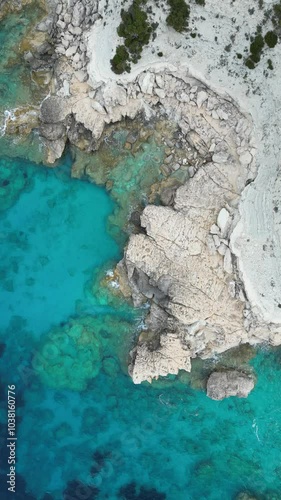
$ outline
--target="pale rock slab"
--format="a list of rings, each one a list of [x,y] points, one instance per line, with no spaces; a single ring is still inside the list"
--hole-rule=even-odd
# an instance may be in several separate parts
[[[232,396],[236,396],[242,398],[246,398],[251,391],[253,390],[254,386],[254,379],[252,376],[236,370],[230,370],[228,371],[221,371],[213,372],[210,376],[207,382],[207,396],[212,399],[217,400],[221,400]]]
[[[155,76],[153,73],[148,72],[146,73],[141,74],[138,81],[140,88],[143,94],[148,94],[152,95],[153,93],[153,88],[155,80]]]
[[[127,93],[124,87],[118,85],[113,82],[113,83],[108,84],[105,88],[103,92],[103,98],[106,106],[109,107],[118,106],[118,105],[122,106],[126,106],[127,102]]]
[[[204,91],[200,91],[199,93],[198,91],[197,100],[197,104],[198,108],[201,108],[202,104],[208,99],[208,93]]]
[[[170,374],[178,374],[179,370],[183,369],[189,372],[191,369],[190,353],[184,343],[182,343],[178,336],[172,333],[169,333],[160,335],[159,347],[155,350],[150,350],[146,344],[142,344],[137,348],[133,365],[131,366],[130,373],[134,383],[139,384],[146,380],[151,381],[156,378]]]
[[[222,237],[226,237],[225,236],[229,227],[230,219],[230,215],[228,211],[224,208],[222,208],[219,213],[218,216],[217,221],[217,225],[220,229]]]

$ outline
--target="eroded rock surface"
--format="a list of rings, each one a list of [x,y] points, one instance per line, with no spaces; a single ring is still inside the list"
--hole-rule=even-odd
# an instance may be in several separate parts
[[[136,349],[134,363],[132,366],[132,378],[136,384],[140,383],[144,380],[143,375],[144,371],[147,374],[145,380],[151,381],[154,378],[161,376],[165,376],[169,374],[178,374],[179,369],[184,369],[189,372],[191,368],[190,361],[190,353],[187,349],[186,345],[176,334],[170,333],[160,335],[159,344],[156,349],[150,349],[148,343],[140,343],[138,348]]]
[[[166,325],[161,334],[159,347],[147,349],[141,341],[134,355],[134,367],[130,370],[135,383],[151,378],[151,365],[157,378],[156,364],[161,362],[158,375],[163,373],[165,363],[167,372],[175,357],[166,352],[165,357],[157,355],[158,349],[161,354],[163,344],[169,335],[178,336],[180,349],[185,349],[185,357],[178,356],[177,369],[191,369],[186,358],[207,358],[243,343],[249,342],[251,335],[244,325],[245,298],[237,280],[234,261],[229,248],[228,237],[235,222],[236,210],[240,194],[254,165],[245,166],[239,158],[241,151],[237,144],[238,139],[235,128],[239,122],[250,141],[251,124],[246,118],[241,116],[233,104],[220,102],[221,107],[228,106],[228,121],[219,119],[215,121],[207,114],[208,99],[199,108],[184,106],[182,110],[182,129],[188,142],[192,143],[206,159],[197,169],[187,183],[176,190],[172,206],[167,207],[150,205],[145,208],[141,217],[141,224],[146,234],[131,235],[124,261],[135,304],[139,305],[148,300],[158,305],[167,315]],[[244,151],[249,150],[254,154],[253,148],[244,141]]]
[[[252,376],[235,370],[231,370],[227,371],[221,371],[213,372],[210,376],[207,382],[207,396],[215,400],[221,400],[228,397],[232,396],[236,396],[242,398],[246,398],[251,391],[254,387],[254,380]]]

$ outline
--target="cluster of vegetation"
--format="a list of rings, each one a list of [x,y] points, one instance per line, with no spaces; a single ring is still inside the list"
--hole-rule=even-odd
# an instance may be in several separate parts
[[[112,70],[117,74],[131,71],[131,63],[136,64],[140,58],[144,46],[149,43],[151,35],[155,37],[155,29],[159,26],[155,23],[150,23],[148,17],[147,13],[152,13],[151,6],[146,11],[142,8],[147,2],[147,0],[134,0],[128,10],[121,9],[121,17],[122,21],[117,29],[118,35],[124,38],[124,44],[117,47],[114,57],[110,61]],[[166,19],[167,25],[171,27],[180,33],[186,30],[188,26],[190,14],[190,8],[185,0],[167,0],[170,10],[169,14]],[[194,0],[197,5],[205,6],[205,0]],[[158,52],[159,57],[163,56],[163,52]],[[191,34],[194,39],[196,36],[196,32]]]
[[[260,60],[265,44],[270,48],[274,48],[278,41],[278,35],[273,31],[268,31],[264,37],[263,37],[261,33],[257,34],[250,44],[250,56],[246,59],[245,64],[249,69],[254,69],[256,65]],[[269,68],[273,70],[273,67]],[[272,67],[272,62],[271,65]]]
[[[246,61],[246,65],[249,69],[253,69],[255,66],[255,64],[259,62],[264,45],[264,39],[262,35],[261,34],[257,34],[253,40],[250,45],[250,55]]]
[[[115,55],[111,61],[111,67],[113,71],[117,74],[120,74],[124,72],[130,72],[131,67],[129,62],[130,58],[129,54],[125,46],[121,45],[117,47]]]
[[[167,25],[175,29],[176,31],[181,32],[185,30],[188,26],[189,19],[190,13],[190,7],[186,4],[185,0],[167,0],[170,7],[170,12],[166,19]],[[203,1],[201,0],[197,0],[197,4]]]
[[[263,38],[262,33],[262,28],[260,24],[257,28],[256,36],[252,39],[251,37],[250,52],[249,56],[245,59],[245,65],[250,69],[254,69],[261,58],[265,45],[269,48],[274,48],[278,42],[278,35],[280,35],[281,19],[281,0],[279,0],[279,3],[274,5],[272,9],[268,10],[265,14],[263,25],[271,18],[273,26],[273,30],[267,32]],[[273,68],[272,61],[268,59],[268,67],[271,71]],[[263,4],[262,0],[260,0],[260,8],[262,8]]]
[[[111,68],[115,73],[120,74],[125,71],[129,73],[131,68],[130,63],[131,62],[135,64],[140,59],[143,47],[149,43],[150,37],[156,26],[149,23],[147,13],[141,8],[146,2],[146,0],[133,0],[132,4],[127,11],[122,8],[121,17],[122,21],[117,30],[118,35],[124,38],[124,44],[117,47],[115,56],[111,60]]]
[[[281,2],[280,0],[279,4],[275,4],[273,7],[273,14],[272,21],[273,25],[280,28],[281,26]]]

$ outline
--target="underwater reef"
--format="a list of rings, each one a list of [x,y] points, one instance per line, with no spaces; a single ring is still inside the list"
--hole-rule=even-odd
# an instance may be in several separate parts
[[[68,389],[81,391],[85,389],[89,380],[97,376],[101,367],[101,343],[99,338],[95,335],[86,318],[83,322],[76,323],[71,323],[59,329],[55,329],[49,333],[47,338],[42,347],[33,359],[33,366],[38,373],[43,383],[52,387],[59,389]]]

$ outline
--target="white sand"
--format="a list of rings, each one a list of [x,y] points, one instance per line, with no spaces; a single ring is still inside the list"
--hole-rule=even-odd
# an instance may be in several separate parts
[[[228,93],[245,113],[250,113],[253,120],[256,138],[258,175],[255,181],[245,189],[240,207],[241,218],[232,235],[232,250],[239,259],[239,266],[247,294],[254,310],[266,322],[281,323],[281,232],[280,175],[279,171],[281,142],[280,137],[281,79],[281,48],[280,43],[273,49],[266,49],[261,61],[255,70],[247,70],[243,62],[236,57],[237,52],[244,54],[250,42],[246,40],[245,34],[254,34],[257,26],[263,19],[264,11],[275,2],[267,1],[263,10],[259,10],[258,3],[248,0],[237,0],[231,5],[229,0],[222,3],[214,0],[206,0],[206,6],[202,7],[192,4],[190,26],[194,26],[201,36],[194,39],[178,34],[163,23],[166,15],[155,7],[155,2],[151,3],[156,14],[154,19],[159,23],[156,40],[144,50],[142,58],[137,65],[132,65],[132,73],[119,76],[111,72],[110,61],[119,42],[116,32],[116,28],[120,22],[120,10],[121,0],[109,0],[108,10],[104,11],[105,1],[101,0],[100,9],[103,19],[95,24],[88,38],[88,55],[92,56],[88,68],[91,83],[95,86],[100,82],[116,81],[124,84],[135,79],[139,73],[150,68],[161,69],[167,67],[172,70],[183,69],[204,82],[221,94]],[[264,73],[267,69],[267,61],[270,57],[273,63],[274,71],[268,70],[269,76],[265,77]],[[269,21],[263,28],[263,34],[273,26]],[[254,7],[255,11],[252,16],[247,10]],[[160,58],[156,53],[163,51],[164,57]],[[231,43],[230,53],[224,49]],[[230,35],[235,35],[235,40],[231,42]],[[279,212],[273,210],[280,205]],[[206,20],[199,19],[202,15]]]

